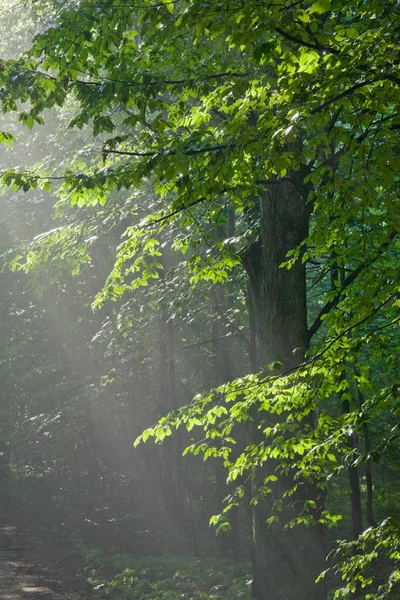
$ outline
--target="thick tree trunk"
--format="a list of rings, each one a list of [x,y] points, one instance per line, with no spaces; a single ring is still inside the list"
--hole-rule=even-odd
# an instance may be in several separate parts
[[[276,184],[271,192],[260,198],[261,226],[259,241],[252,245],[243,257],[244,265],[248,274],[252,308],[254,312],[258,369],[271,362],[280,360],[283,372],[301,363],[308,345],[305,266],[299,261],[289,270],[280,267],[288,251],[298,246],[308,235],[309,212],[305,200],[290,181],[285,181]],[[271,515],[273,501],[292,485],[292,479],[290,473],[284,481],[280,481],[268,496],[260,498],[253,511],[254,569],[254,592],[257,600],[322,600],[327,597],[324,583],[315,584],[315,580],[325,565],[325,550],[323,534],[320,526],[312,527],[299,526],[285,531],[281,522],[267,526],[265,522]],[[252,432],[252,443],[260,444],[265,440],[259,415],[254,415],[255,420]],[[255,491],[261,487],[265,478],[274,466],[269,465],[259,468],[255,474]],[[303,500],[316,498],[315,490],[308,488],[308,496],[304,490],[304,498],[297,498],[300,511],[303,507]],[[289,519],[294,517],[294,509],[290,509]]]

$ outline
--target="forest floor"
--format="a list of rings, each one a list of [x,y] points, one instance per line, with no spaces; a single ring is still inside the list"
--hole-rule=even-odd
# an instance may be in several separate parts
[[[66,548],[59,548],[49,547],[47,536],[42,539],[37,534],[37,529],[29,531],[24,528],[17,513],[0,514],[0,600],[83,600],[89,596],[78,591],[76,581],[71,580],[72,566],[63,564],[61,557]]]

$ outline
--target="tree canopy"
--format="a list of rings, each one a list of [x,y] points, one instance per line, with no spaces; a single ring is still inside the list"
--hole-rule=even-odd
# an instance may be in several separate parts
[[[58,107],[61,121],[92,136],[80,149],[77,137],[65,158],[57,156],[23,168],[7,168],[2,174],[3,186],[26,191],[37,189],[56,195],[55,211],[61,226],[44,232],[7,260],[10,267],[39,276],[51,267],[53,281],[59,277],[58,264],[78,276],[82,268],[103,259],[97,252],[99,239],[114,253],[92,304],[95,309],[148,295],[150,309],[162,315],[165,339],[169,341],[168,322],[195,322],[196,300],[211,306],[219,322],[214,339],[243,338],[249,368],[227,368],[227,347],[219,346],[223,374],[183,403],[174,401],[170,356],[165,363],[170,412],[138,439],[162,441],[183,424],[190,433],[186,452],[224,460],[229,485],[223,511],[214,520],[221,530],[229,528],[229,511],[247,497],[262,523],[286,529],[331,527],[341,516],[324,501],[333,481],[348,472],[353,514],[353,540],[338,545],[337,569],[345,582],[334,597],[383,598],[392,593],[398,578],[398,538],[393,521],[374,522],[371,506],[370,465],[398,452],[398,367],[396,360],[399,326],[399,181],[400,77],[398,73],[400,16],[397,2],[327,0],[288,2],[249,0],[137,0],[133,2],[84,0],[54,13],[22,56],[0,62],[0,100],[3,114],[16,112],[21,123],[31,129],[44,124]],[[371,562],[387,551],[394,567],[384,582],[378,585],[367,575]],[[364,531],[356,472],[365,464],[368,528]],[[326,591],[314,592],[305,586],[305,598],[323,598]],[[371,447],[368,430],[378,426],[382,429]],[[271,593],[272,600],[288,599],[291,591]],[[11,144],[15,136],[4,130],[0,141]]]

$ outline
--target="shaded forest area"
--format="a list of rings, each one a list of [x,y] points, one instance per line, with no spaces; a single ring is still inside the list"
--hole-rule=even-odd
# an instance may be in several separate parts
[[[87,598],[129,600],[303,600],[400,598],[399,475],[399,252],[400,8],[395,0],[325,0],[290,2],[247,0],[95,0],[68,1],[0,0],[0,158],[1,162],[0,413],[0,510],[12,515],[84,582]]]

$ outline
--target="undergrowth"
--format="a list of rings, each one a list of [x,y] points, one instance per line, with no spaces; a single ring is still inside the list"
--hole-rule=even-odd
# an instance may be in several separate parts
[[[251,600],[250,564],[227,559],[162,556],[142,557],[116,555],[107,558],[101,551],[86,548],[82,543],[77,543],[84,563],[88,581],[92,587],[94,600],[99,600],[112,598],[116,600]]]

